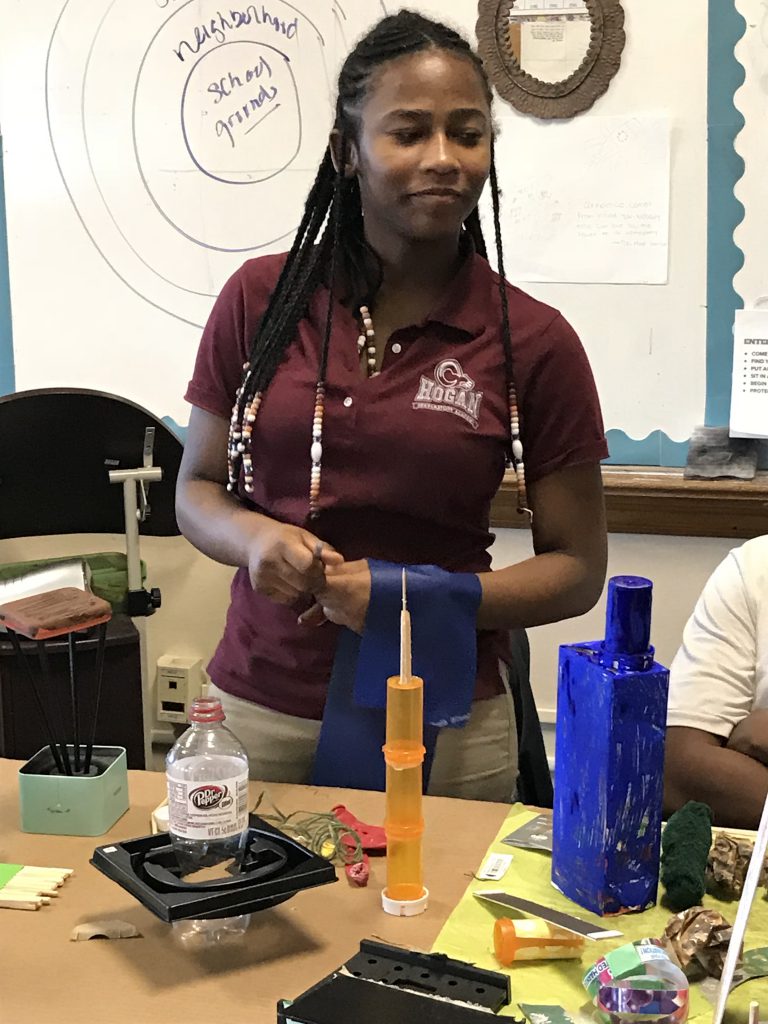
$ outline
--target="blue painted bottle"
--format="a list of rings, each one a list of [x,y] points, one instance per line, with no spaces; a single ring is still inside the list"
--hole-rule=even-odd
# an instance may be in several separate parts
[[[656,663],[650,640],[652,582],[641,577],[620,576],[609,579],[605,641],[560,646],[557,716],[552,879],[555,885],[574,902],[598,914],[613,914],[646,908],[655,904],[658,884],[663,788],[664,749],[669,670]]]

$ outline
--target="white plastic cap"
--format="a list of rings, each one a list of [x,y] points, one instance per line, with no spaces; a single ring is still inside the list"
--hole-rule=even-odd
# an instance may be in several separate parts
[[[425,888],[423,896],[415,900],[394,900],[388,897],[385,889],[381,891],[382,907],[385,912],[394,916],[416,916],[424,912],[428,908],[429,890]]]

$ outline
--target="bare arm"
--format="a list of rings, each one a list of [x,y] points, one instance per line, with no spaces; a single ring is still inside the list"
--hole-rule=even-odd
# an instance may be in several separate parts
[[[227,492],[227,464],[226,455],[229,424],[225,420],[193,406],[177,483],[176,496],[176,515],[182,533],[198,549],[216,561],[237,567],[248,565],[250,548],[266,518],[245,509],[235,496]]]
[[[552,622],[585,613],[597,602],[604,584],[607,558],[606,527],[600,466],[591,464],[569,467],[555,472],[531,485],[529,491],[535,513],[533,523],[533,539],[535,556],[515,565],[480,575],[483,593],[478,619],[478,628],[509,629]]]
[[[281,523],[248,509],[226,489],[228,422],[224,419],[193,407],[176,489],[176,514],[181,531],[194,546],[213,559],[227,565],[248,567],[254,588],[281,603],[290,603],[322,584],[325,565],[342,563],[343,559],[325,544],[318,558],[318,539],[308,531]]]
[[[762,764],[768,766],[768,708],[757,708],[738,723],[734,728],[726,744],[729,749],[739,752],[758,761]]]
[[[697,800],[708,804],[713,811],[715,823],[722,826],[749,828],[757,828],[768,791],[768,768],[751,757],[725,746],[722,737],[696,729],[676,726],[667,729],[664,801],[666,814],[670,814],[689,800]]]

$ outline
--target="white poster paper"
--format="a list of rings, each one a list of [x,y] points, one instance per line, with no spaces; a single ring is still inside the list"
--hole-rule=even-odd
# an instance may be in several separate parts
[[[584,116],[566,124],[542,123],[509,115],[502,118],[503,128],[496,152],[502,193],[502,224],[508,247],[507,270],[512,281],[539,282],[666,284],[668,276],[670,169],[670,124],[665,116],[603,117]]]
[[[737,310],[735,320],[730,428],[730,436],[768,438],[768,310]]]

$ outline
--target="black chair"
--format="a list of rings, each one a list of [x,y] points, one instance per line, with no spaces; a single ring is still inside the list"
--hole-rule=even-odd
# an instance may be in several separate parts
[[[163,469],[163,479],[150,484],[147,497],[152,512],[139,524],[141,535],[179,536],[174,507],[175,484],[183,446],[164,422],[126,398],[86,389],[51,388],[0,395],[0,540],[62,534],[123,534],[126,528],[123,486],[110,483],[109,470],[141,468],[144,463],[146,437],[153,436],[152,464]],[[118,614],[110,621],[106,631],[105,672],[108,688],[95,740],[106,745],[117,743],[127,748],[130,767],[145,767],[150,716],[144,700],[139,634],[130,617]],[[27,758],[48,741],[33,700],[28,680],[11,643],[0,637],[0,757]],[[47,645],[50,671],[48,689],[69,694],[70,679],[68,642],[56,639]],[[89,633],[75,640],[88,707],[94,706],[93,696],[87,688],[95,678],[96,642]],[[151,614],[160,597],[141,588],[128,593],[126,601],[128,616]],[[37,652],[37,642],[21,641],[22,651]]]
[[[510,660],[509,682],[515,710],[518,745],[519,776],[518,781],[518,799],[523,803],[545,808],[553,808],[553,786],[539,717],[530,681],[530,648],[526,630],[512,630],[509,635]]]
[[[163,480],[150,486],[151,515],[140,525],[142,535],[169,536],[179,535],[174,509],[175,484],[183,449],[180,441],[163,422],[138,405],[120,397],[86,389],[52,388],[13,393],[0,398],[0,539],[75,533],[124,533],[125,523],[122,488],[110,483],[108,470],[141,467],[146,427],[154,427],[154,464],[163,468]]]

